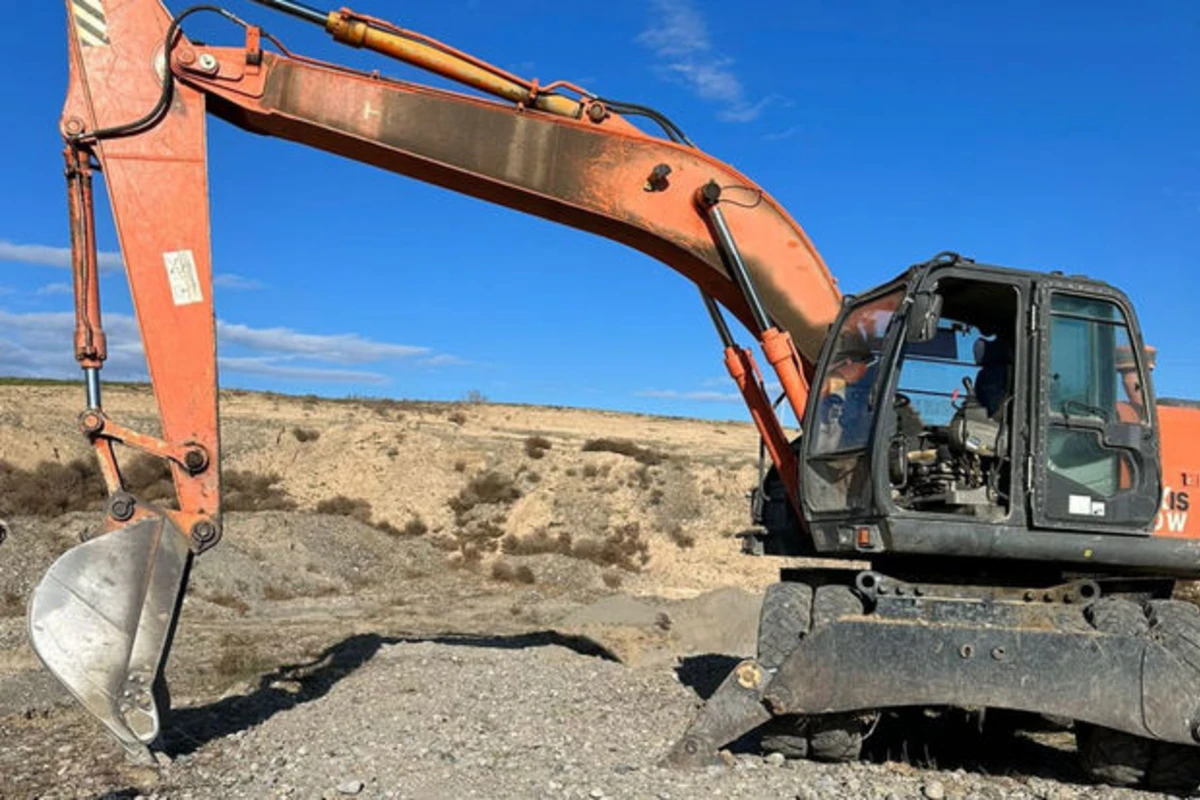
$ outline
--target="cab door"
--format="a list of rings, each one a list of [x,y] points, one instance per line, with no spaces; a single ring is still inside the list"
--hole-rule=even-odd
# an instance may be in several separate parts
[[[1119,292],[1091,283],[1048,283],[1039,287],[1034,311],[1037,385],[1033,449],[1030,455],[1032,482],[1031,511],[1035,527],[1148,534],[1158,509],[1161,486],[1158,436],[1146,356],[1129,304]]]

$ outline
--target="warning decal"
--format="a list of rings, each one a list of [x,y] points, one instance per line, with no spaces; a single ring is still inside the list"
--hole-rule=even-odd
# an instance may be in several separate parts
[[[95,46],[106,46],[110,44],[107,31],[107,21],[101,0],[72,0],[72,8],[75,27],[81,43],[84,47]]]
[[[192,251],[188,250],[163,252],[163,259],[174,303],[177,306],[186,305],[203,302],[203,297]]]

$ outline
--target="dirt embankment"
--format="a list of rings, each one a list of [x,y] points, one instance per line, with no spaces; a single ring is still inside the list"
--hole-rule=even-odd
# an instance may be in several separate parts
[[[763,759],[747,741],[730,769],[690,772],[660,769],[657,762],[734,662],[753,651],[760,588],[775,580],[779,562],[739,556],[736,535],[746,527],[745,493],[755,480],[756,437],[749,426],[581,411],[472,404],[341,402],[231,392],[223,401],[222,431],[230,506],[223,543],[196,563],[168,671],[176,709],[163,738],[167,756],[157,769],[136,768],[40,668],[25,641],[24,598],[55,557],[100,525],[94,475],[71,462],[88,455],[72,424],[78,400],[76,387],[0,386],[0,502],[14,502],[10,537],[0,548],[0,797],[657,797],[1133,797],[1137,794],[1083,786],[1060,734],[1039,732],[986,740],[949,717],[885,719],[872,738],[872,764],[830,765]],[[145,389],[112,388],[108,413],[134,428],[154,432],[153,400]],[[144,498],[170,495],[155,464],[141,465],[131,475]],[[53,516],[22,516],[35,507]]]

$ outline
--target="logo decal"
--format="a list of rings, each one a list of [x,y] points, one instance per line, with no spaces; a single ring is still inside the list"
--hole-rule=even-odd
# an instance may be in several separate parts
[[[84,47],[95,46],[108,46],[110,42],[107,32],[107,21],[101,0],[72,0],[72,6],[75,28],[81,43]]]

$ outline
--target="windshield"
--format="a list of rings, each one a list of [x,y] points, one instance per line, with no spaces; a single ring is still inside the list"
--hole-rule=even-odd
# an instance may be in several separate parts
[[[847,315],[836,335],[835,348],[829,360],[818,394],[818,411],[813,455],[822,455],[865,448],[871,427],[871,399],[879,373],[880,355],[889,326],[903,298],[903,290],[897,290],[858,306]]]

